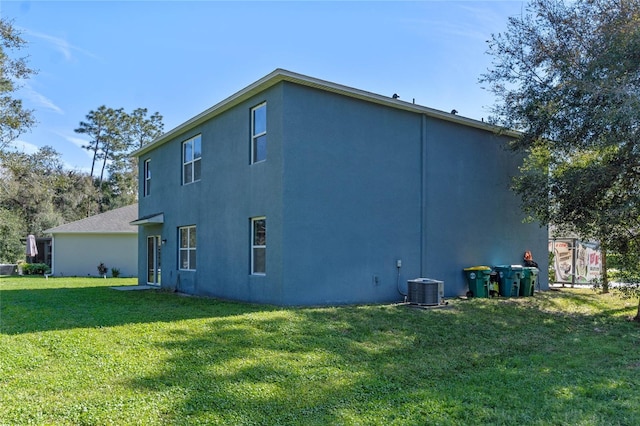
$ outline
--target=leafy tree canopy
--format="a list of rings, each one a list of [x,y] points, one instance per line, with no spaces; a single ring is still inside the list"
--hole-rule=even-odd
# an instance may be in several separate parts
[[[523,132],[513,143],[513,149],[524,151],[528,156],[514,187],[523,197],[523,206],[535,219],[570,228],[583,237],[595,237],[607,243],[615,243],[636,237],[639,230],[637,206],[640,199],[640,147],[638,143],[640,120],[640,0],[579,0],[575,1],[533,0],[523,15],[510,18],[507,31],[493,36],[489,43],[489,54],[493,56],[493,67],[481,78],[498,97],[493,119],[496,123]]]
[[[521,15],[510,18],[506,32],[491,36],[488,52],[493,58],[492,67],[481,79],[497,97],[493,119],[495,123],[521,132],[512,145],[513,149],[525,153],[526,159],[513,187],[522,197],[523,208],[532,218],[574,233],[581,237],[600,241],[603,249],[626,250],[640,247],[636,242],[640,235],[640,140],[640,0],[532,0]]]
[[[20,33],[14,28],[12,22],[4,18],[0,18],[0,151],[21,134],[35,124],[35,119],[32,111],[24,108],[21,100],[14,97],[16,90],[20,87],[20,83],[36,72],[28,67],[26,58],[12,56],[26,45],[25,40],[20,37]]]
[[[132,151],[150,142],[161,134],[163,130],[162,116],[157,112],[148,117],[148,109],[139,107],[129,114],[121,108],[115,109],[103,105],[94,110],[90,111],[75,131],[86,136],[91,140],[82,147],[89,151],[93,157],[90,178],[96,177],[98,166],[100,171],[96,184],[100,192],[100,210],[105,210],[105,206],[118,207],[136,202],[138,185],[137,164],[136,159],[130,157]],[[105,183],[105,171],[108,172],[108,179]]]
[[[25,247],[21,242],[21,238],[25,238],[26,235],[23,222],[17,214],[9,210],[0,207],[0,263],[15,263],[19,260],[24,259]]]

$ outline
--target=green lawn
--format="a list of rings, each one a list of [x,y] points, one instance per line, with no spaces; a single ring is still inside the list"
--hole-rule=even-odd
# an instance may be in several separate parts
[[[535,297],[497,300],[451,300],[446,308],[420,309],[397,305],[314,308],[279,308],[181,296],[161,291],[115,291],[108,286],[134,284],[130,279],[45,278],[0,277],[0,424],[105,425],[111,424],[330,425],[470,425],[640,425],[640,327],[627,319],[635,313],[636,301],[574,289],[536,293]]]

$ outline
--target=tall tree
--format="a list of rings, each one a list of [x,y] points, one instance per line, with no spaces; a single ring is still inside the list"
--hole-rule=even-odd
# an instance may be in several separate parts
[[[148,111],[146,108],[136,108],[130,115],[130,121],[129,138],[132,145],[131,148],[136,149],[141,148],[156,138],[160,136],[163,132],[164,125],[162,121],[163,117],[158,111],[147,117]]]
[[[20,32],[15,29],[12,22],[4,18],[0,18],[0,150],[4,149],[12,141],[35,124],[35,119],[32,111],[24,108],[21,100],[14,97],[20,86],[19,82],[29,78],[36,71],[28,67],[25,57],[20,58],[12,57],[16,52],[25,47],[26,42],[21,36]]]
[[[108,111],[106,106],[102,105],[95,111],[90,111],[86,116],[86,121],[81,121],[79,127],[74,131],[77,133],[83,134],[88,136],[90,140],[86,145],[82,145],[82,148],[92,153],[91,168],[89,175],[92,179],[95,171],[96,163],[101,157],[100,147],[102,139],[107,138],[109,134],[109,125],[107,117]]]
[[[127,121],[125,118],[125,113],[122,108],[116,109],[108,108],[103,104],[94,111],[90,111],[86,116],[86,121],[81,121],[75,132],[88,136],[90,140],[87,144],[81,147],[92,153],[91,170],[88,176],[95,177],[96,165],[100,168],[100,182],[101,184],[104,176],[104,170],[114,150],[117,150],[122,140],[124,132],[123,127],[127,125]]]
[[[114,110],[110,108],[107,116],[108,130],[106,137],[102,138],[100,142],[99,149],[102,155],[102,163],[98,185],[100,189],[104,180],[104,175],[107,165],[122,153],[127,151],[127,134],[130,123],[129,117],[122,108]]]
[[[123,150],[115,153],[108,167],[109,177],[109,186],[112,192],[112,196],[115,202],[112,203],[114,207],[118,207],[136,202],[138,191],[138,167],[137,158],[131,156],[132,151],[142,147],[161,135],[163,131],[162,115],[157,112],[149,116],[147,108],[137,108],[127,116],[127,125],[124,129],[125,142],[122,146]]]
[[[90,136],[90,142],[83,147],[93,154],[92,166],[90,176],[97,179],[95,183],[99,191],[100,210],[118,207],[130,204],[137,200],[138,177],[137,172],[137,160],[130,155],[132,151],[143,146],[162,134],[163,129],[162,116],[157,112],[149,116],[147,108],[137,108],[130,115],[121,108],[117,109],[109,108],[104,105],[86,115],[86,121],[82,121],[76,132]],[[98,176],[97,168],[101,169]]]
[[[513,149],[525,153],[526,159],[513,187],[522,197],[523,208],[535,219],[575,232],[579,237],[597,239],[604,250],[639,246],[629,243],[640,238],[640,146],[638,142],[640,126],[640,0],[532,0],[523,15],[510,17],[506,32],[491,37],[488,53],[493,57],[492,67],[481,79],[497,97],[493,119],[496,124],[523,132],[512,144]],[[606,269],[603,275],[605,292],[608,288]]]

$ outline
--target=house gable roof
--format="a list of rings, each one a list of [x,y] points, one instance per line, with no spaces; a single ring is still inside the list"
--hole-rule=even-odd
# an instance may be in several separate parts
[[[515,132],[502,129],[491,124],[446,112],[385,96],[315,78],[282,69],[276,69],[271,73],[201,113],[162,135],[147,145],[135,151],[132,155],[138,157],[169,141],[173,138],[199,125],[228,110],[261,92],[281,82],[289,82],[354,98],[399,109],[423,114],[427,116],[493,132],[501,131],[510,136],[515,136]]]
[[[137,218],[138,210],[138,204],[133,204],[128,206],[108,211],[104,213],[100,214],[45,230],[44,232],[52,234],[73,233],[102,234],[106,233],[111,234],[137,234],[138,228],[129,223],[133,221]]]

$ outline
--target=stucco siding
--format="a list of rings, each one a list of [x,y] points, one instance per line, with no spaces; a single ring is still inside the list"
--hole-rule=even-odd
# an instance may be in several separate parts
[[[53,242],[52,273],[57,276],[98,276],[97,267],[102,261],[108,269],[108,275],[111,275],[111,268],[118,268],[122,277],[132,277],[138,275],[138,234],[54,234]]]
[[[545,265],[546,232],[536,224],[525,224],[517,196],[510,191],[511,177],[517,173],[521,159],[506,149],[507,137],[468,127],[292,84],[285,84],[285,206],[283,255],[286,259],[285,280],[289,303],[348,303],[401,300],[409,279],[427,277],[445,281],[445,295],[450,296],[465,294],[466,286],[462,269],[471,265],[519,264],[525,248],[540,254],[540,264]],[[545,266],[541,274],[546,283]]]
[[[397,291],[398,277],[397,260],[402,260],[400,279],[418,276],[420,261],[420,116],[317,90],[287,83],[285,94],[285,179],[284,256],[287,260],[285,273],[289,303],[311,304],[401,300],[403,296]]]
[[[280,81],[235,100],[233,106],[173,131],[154,148],[140,151],[140,181],[145,160],[151,160],[152,180],[151,195],[140,194],[139,217],[163,213],[165,223],[139,227],[139,283],[146,283],[146,238],[151,235],[161,235],[162,287],[184,292],[244,301],[287,305],[309,305],[403,301],[408,279],[427,277],[445,281],[445,295],[456,296],[467,292],[462,269],[469,266],[521,263],[524,250],[532,250],[540,266],[542,286],[547,286],[546,229],[524,223],[519,200],[510,190],[511,178],[517,173],[521,159],[506,149],[507,136],[500,136],[467,119],[458,120],[417,106],[390,104],[376,95],[345,96],[340,90]],[[267,103],[267,161],[250,165],[250,109],[263,102]],[[251,243],[251,218],[267,217],[266,275],[252,275],[250,269]],[[198,134],[202,136],[201,181],[182,185],[182,142]],[[193,271],[179,270],[179,227],[197,226],[197,268]]]
[[[166,241],[162,248],[162,286],[181,291],[233,299],[279,303],[282,284],[282,260],[277,249],[280,244],[282,205],[281,99],[282,91],[279,85],[219,115],[143,156],[140,160],[151,159],[152,172],[152,190],[149,196],[140,195],[140,216],[164,212],[164,223],[160,231],[155,227],[141,227],[139,247],[142,253],[146,253],[146,236],[160,234]],[[267,218],[269,246],[266,276],[250,276],[250,219],[263,216]],[[267,161],[250,165],[250,108],[267,101],[268,136]],[[198,134],[202,135],[202,174],[201,181],[186,185],[181,184],[181,147],[183,141]],[[197,231],[197,267],[195,271],[184,271],[178,269],[178,228],[195,224]],[[139,268],[146,270],[146,258],[141,256]],[[139,282],[147,281],[142,275]]]
[[[424,257],[426,275],[444,280],[448,295],[464,294],[466,284],[462,268],[483,265],[491,266],[509,264],[521,264],[524,250],[532,250],[541,266],[541,281],[547,287],[547,231],[536,223],[525,223],[518,196],[510,190],[512,177],[516,175],[522,160],[507,148],[508,138],[489,132],[431,119],[427,123],[426,180],[427,184],[426,201],[426,241]]]

